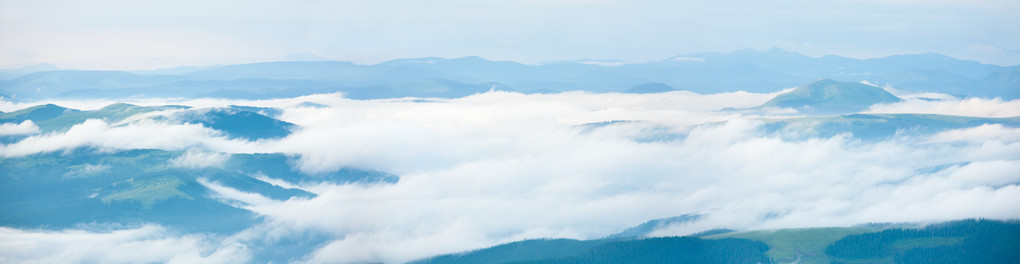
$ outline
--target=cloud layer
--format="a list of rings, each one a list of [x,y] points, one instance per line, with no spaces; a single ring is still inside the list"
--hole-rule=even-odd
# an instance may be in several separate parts
[[[35,123],[30,120],[26,120],[20,123],[4,123],[0,124],[0,136],[21,135],[25,135],[39,133],[39,127]]]
[[[278,201],[203,181],[219,197],[264,216],[266,222],[243,233],[247,236],[277,236],[281,234],[311,232],[330,237],[326,243],[301,260],[309,262],[401,262],[437,254],[467,250],[515,240],[546,237],[599,238],[651,219],[695,213],[705,215],[700,221],[658,231],[656,235],[681,235],[713,228],[771,228],[850,225],[866,222],[931,221],[973,217],[1020,218],[1020,141],[1018,128],[988,125],[924,135],[901,134],[885,141],[864,142],[844,133],[830,138],[797,138],[770,136],[760,132],[761,116],[722,109],[754,107],[772,98],[774,94],[735,93],[703,95],[681,92],[647,95],[569,93],[543,96],[492,92],[459,99],[430,101],[394,100],[353,101],[335,94],[266,101],[178,101],[173,103],[196,106],[257,105],[283,108],[281,119],[301,127],[283,139],[254,142],[228,139],[210,129],[199,126],[142,121],[117,127],[93,120],[59,133],[33,136],[0,149],[5,157],[88,146],[110,149],[155,148],[176,150],[195,149],[174,160],[181,166],[215,166],[220,153],[279,152],[297,156],[296,169],[311,173],[354,167],[395,173],[401,177],[396,184],[307,184],[276,182],[271,174],[256,177],[317,193],[316,197]],[[1000,117],[1015,115],[1017,101],[969,99],[922,103],[913,101],[871,108],[873,112],[952,113],[974,116]],[[198,257],[245,253],[224,240],[191,236],[133,236],[108,245],[124,248],[128,242],[146,246],[158,242],[181,246],[183,252],[210,245]],[[15,241],[50,241],[71,232],[5,230],[1,237]],[[684,135],[663,140],[635,140],[652,134]],[[119,232],[152,234],[152,228],[92,234],[102,237]],[[102,256],[82,255],[77,259],[119,262]],[[586,124],[616,120],[634,120],[595,127]],[[10,252],[2,254],[10,259],[35,258]],[[326,107],[311,107],[303,102],[312,102]],[[177,256],[162,255],[161,261]]]
[[[228,242],[203,235],[174,235],[163,228],[156,226],[144,226],[136,228],[107,231],[88,231],[74,230],[52,231],[29,231],[0,227],[0,262],[11,263],[151,263],[155,262],[172,263],[244,263],[250,260],[250,253],[244,244]]]

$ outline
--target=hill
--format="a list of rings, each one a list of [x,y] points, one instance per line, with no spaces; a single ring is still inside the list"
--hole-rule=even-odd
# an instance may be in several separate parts
[[[152,119],[177,123],[185,123],[198,124],[221,132],[231,138],[239,138],[251,140],[280,138],[289,135],[295,125],[290,123],[278,120],[252,111],[260,111],[269,114],[273,110],[247,107],[215,108],[192,109],[182,106],[140,106],[120,103],[110,105],[97,110],[85,111],[70,109],[50,104],[31,107],[13,112],[0,114],[0,123],[19,123],[25,120],[31,120],[40,128],[40,132],[45,133],[60,131],[65,131],[75,125],[80,124],[90,119],[102,120],[113,125],[117,125],[142,119]],[[144,115],[155,112],[160,112],[154,115]]]
[[[587,240],[583,241],[566,239],[544,240],[529,240],[511,243],[465,253],[439,256],[410,263],[422,264],[490,263],[660,263],[774,263],[763,253],[769,249],[765,243],[742,239],[716,239],[708,240],[692,237],[661,237],[632,240]]]
[[[40,105],[27,108],[7,113],[0,113],[0,123],[20,123],[27,120],[31,120],[37,124],[43,121],[49,120],[63,115],[78,112],[77,110],[70,109],[52,104],[47,104],[45,105]]]
[[[218,199],[202,181],[211,182],[274,200],[285,200],[295,197],[315,197],[312,193],[299,189],[282,187],[263,181],[261,176],[296,184],[330,182],[339,184],[350,183],[393,183],[397,177],[385,173],[347,168],[333,172],[314,175],[300,173],[291,167],[294,158],[281,154],[235,154],[171,151],[141,149],[113,152],[84,148],[0,159],[0,225],[9,227],[62,229],[85,223],[130,224],[156,223],[187,232],[232,233],[250,227],[259,221],[254,213],[232,206],[229,201]]]
[[[636,239],[608,239],[592,240],[546,239],[519,241],[467,252],[443,255],[417,261],[411,263],[709,263],[952,263],[1016,263],[1020,258],[1020,221],[981,220],[969,219],[924,225],[918,224],[875,224],[847,227],[812,228],[744,231],[696,237],[667,237]]]
[[[830,114],[851,113],[865,110],[873,104],[888,103],[894,103],[902,100],[881,88],[856,82],[843,82],[826,79],[822,79],[797,88],[792,91],[779,95],[765,103],[761,107],[793,108],[803,113],[820,114]]]

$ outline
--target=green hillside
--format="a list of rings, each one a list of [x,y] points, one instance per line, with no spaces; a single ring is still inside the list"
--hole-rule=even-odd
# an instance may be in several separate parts
[[[919,224],[873,224],[849,227],[806,228],[744,231],[693,237],[626,238],[590,240],[552,239],[524,240],[466,252],[437,256],[411,263],[628,263],[1020,263],[1020,221],[982,220],[968,219],[923,225]]]
[[[126,224],[157,223],[187,231],[232,233],[248,227],[259,221],[252,212],[234,207],[214,198],[210,190],[198,182],[202,179],[245,192],[258,194],[270,199],[285,200],[297,197],[315,197],[312,193],[299,189],[289,189],[258,180],[257,176],[264,176],[293,183],[313,183],[330,182],[339,184],[396,182],[396,176],[384,173],[347,168],[333,172],[310,175],[293,170],[294,158],[281,154],[223,154],[222,164],[211,164],[207,167],[183,167],[174,165],[174,160],[183,157],[187,152],[142,149],[114,152],[83,148],[0,159],[0,225],[23,228],[64,228],[84,223],[117,223]]]
[[[55,118],[65,114],[79,112],[76,110],[70,109],[51,104],[44,105],[39,105],[7,113],[0,113],[0,123],[20,123],[26,120],[31,120],[37,124],[43,121]]]
[[[806,264],[819,263],[817,264],[829,263],[830,259],[824,253],[827,246],[847,235],[878,231],[882,228],[872,227],[853,227],[849,228],[834,227],[830,228],[812,228],[790,229],[745,231],[705,236],[704,239],[739,238],[761,241],[769,245],[769,249],[766,253],[768,257],[782,263],[796,262]]]
[[[107,106],[100,109],[88,111],[82,111],[70,109],[51,104],[36,106],[9,113],[0,114],[0,123],[19,123],[25,120],[32,120],[40,129],[41,133],[64,131],[89,119],[101,120],[115,126],[123,122],[136,121],[128,119],[135,117],[142,119],[153,119],[179,123],[201,124],[206,127],[219,131],[232,138],[240,138],[252,140],[278,138],[287,136],[296,125],[269,117],[256,112],[263,112],[267,114],[279,113],[273,109],[234,106],[225,108],[213,108],[191,109],[185,106],[168,105],[164,106],[138,106],[129,104],[120,103]],[[174,111],[174,113],[149,116],[138,116],[159,111]]]

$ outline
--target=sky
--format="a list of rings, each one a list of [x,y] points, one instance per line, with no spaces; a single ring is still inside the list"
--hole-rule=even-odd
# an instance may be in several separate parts
[[[480,56],[489,59],[534,63],[578,59],[620,59],[630,62],[652,61],[695,52],[720,52],[777,47],[811,56],[836,55],[859,58],[931,52],[998,65],[1020,65],[1020,2],[1009,0],[930,0],[846,0],[824,1],[796,0],[766,1],[564,0],[477,1],[455,0],[419,1],[401,0],[367,1],[267,0],[243,1],[140,1],[118,0],[77,1],[69,0],[0,0],[0,68],[12,68],[42,63],[77,69],[133,70],[291,60],[337,60],[368,64],[399,58]]]

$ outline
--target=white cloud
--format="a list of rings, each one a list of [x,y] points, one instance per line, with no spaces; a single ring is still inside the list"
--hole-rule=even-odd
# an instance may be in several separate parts
[[[42,231],[31,231],[0,227],[0,262],[9,263],[150,263],[154,262],[173,263],[246,263],[250,258],[251,254],[243,244],[220,241],[216,238],[202,235],[191,235],[175,236],[160,226],[144,226],[138,228],[96,232],[80,230]]]
[[[945,220],[971,217],[1020,218],[1020,178],[1013,172],[1020,168],[1020,141],[1015,128],[991,125],[948,131],[933,135],[906,135],[879,142],[863,142],[846,135],[793,141],[761,134],[757,117],[720,109],[754,106],[770,99],[774,94],[736,93],[701,95],[685,92],[645,95],[570,93],[541,96],[494,92],[459,99],[416,102],[409,100],[350,101],[335,94],[256,102],[194,101],[195,105],[210,106],[220,104],[269,105],[283,108],[282,119],[300,126],[293,134],[281,140],[253,142],[229,140],[202,126],[141,122],[112,127],[100,121],[89,121],[64,133],[37,135],[0,149],[7,156],[86,145],[115,149],[152,148],[234,153],[279,152],[298,156],[295,167],[307,172],[326,172],[347,166],[396,173],[402,178],[395,184],[335,184],[288,183],[273,180],[273,175],[258,176],[264,181],[314,192],[316,197],[278,201],[205,181],[201,182],[225,201],[265,216],[266,224],[247,230],[257,235],[316,232],[333,239],[306,258],[310,262],[400,262],[437,254],[471,249],[522,239],[548,237],[599,238],[651,219],[694,213],[706,215],[701,221],[660,231],[660,235],[684,234],[711,228],[767,228],[852,225],[864,222]],[[910,101],[871,111],[952,113],[979,116],[1010,116],[1017,101],[969,99],[938,102]],[[676,140],[640,142],[631,139],[644,133],[684,133]],[[635,120],[643,122],[619,123],[595,130],[578,125],[615,120]],[[178,158],[201,157],[208,152],[190,152]],[[328,106],[315,108],[299,105],[306,101]]]
[[[178,167],[195,169],[209,167],[220,167],[230,158],[230,154],[217,152],[208,152],[196,149],[190,149],[180,156],[169,161],[172,166]]]
[[[229,140],[221,135],[216,131],[197,124],[174,124],[149,120],[143,120],[124,126],[111,126],[102,120],[90,119],[82,123],[73,126],[65,132],[34,135],[12,144],[0,146],[0,155],[7,157],[22,156],[37,153],[71,149],[78,147],[94,147],[106,150],[146,149],[182,150],[197,146],[205,146],[213,150],[229,149],[233,152],[251,152],[251,143],[237,140]]]
[[[930,140],[934,142],[967,141],[981,142],[990,139],[1008,143],[1012,143],[1020,141],[1020,128],[1008,128],[998,124],[987,124],[976,127],[954,130],[943,131],[932,136]]]
[[[947,98],[939,98],[943,100],[934,101],[918,99],[909,99],[902,102],[890,104],[880,104],[874,105],[865,113],[917,113],[951,115],[985,117],[1013,117],[1020,116],[1020,100],[1016,100],[1006,101],[998,98],[992,99],[970,98],[965,99]]]
[[[35,134],[40,132],[39,128],[32,120],[26,120],[20,123],[4,123],[0,124],[0,136],[18,135],[22,135]]]

